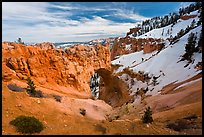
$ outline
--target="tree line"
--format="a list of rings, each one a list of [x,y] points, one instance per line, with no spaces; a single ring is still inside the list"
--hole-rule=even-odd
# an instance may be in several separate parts
[[[136,28],[140,28],[140,30],[134,33],[133,34],[134,37],[136,37],[146,33],[154,29],[160,28],[170,25],[170,24],[175,25],[180,17],[187,13],[189,14],[191,12],[197,10],[202,13],[202,2],[195,2],[184,8],[180,8],[178,13],[174,12],[173,13],[169,13],[169,15],[167,15],[160,17],[159,16],[143,21],[139,24],[137,24]],[[202,21],[202,16],[199,17],[201,18],[199,23],[203,22]]]

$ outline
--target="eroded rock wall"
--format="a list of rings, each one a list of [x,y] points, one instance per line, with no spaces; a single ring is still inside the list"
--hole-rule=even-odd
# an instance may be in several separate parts
[[[46,82],[65,86],[71,86],[76,87],[78,91],[83,92],[89,92],[91,93],[89,85],[90,79],[91,77],[98,69],[103,68],[111,71],[109,45],[102,46],[100,44],[92,46],[87,46],[79,45],[69,48],[65,50],[59,49],[55,49],[52,44],[46,43],[35,45],[25,45],[6,42],[2,42],[2,65],[3,69],[2,71],[4,80],[12,78],[16,78],[24,80],[29,76],[34,78],[38,84],[44,85]]]
[[[111,51],[111,60],[113,60],[118,56],[131,53],[138,52],[143,50],[144,52],[144,54],[149,53],[150,53],[156,50],[160,50],[164,45],[163,46],[163,41],[162,39],[158,39],[148,38],[147,39],[143,38],[135,39],[137,38],[132,38],[128,36],[127,36],[123,38],[119,38],[114,41],[114,43],[113,47]]]

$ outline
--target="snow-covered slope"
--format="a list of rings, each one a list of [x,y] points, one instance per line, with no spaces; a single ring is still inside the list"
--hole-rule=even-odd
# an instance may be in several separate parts
[[[184,29],[185,30],[189,24],[190,27],[192,21],[195,20],[196,23],[199,19],[198,16],[199,14],[197,9],[196,11],[192,12],[189,14],[186,15],[197,15],[197,17],[188,19],[189,20],[185,20],[179,19],[175,25],[174,24],[172,28],[171,25],[172,27],[172,24],[162,28],[154,29],[144,34],[134,38],[136,38],[161,38],[165,39],[170,37],[172,34],[173,38],[181,29]],[[169,30],[169,34],[168,32]],[[163,36],[162,34],[163,32]]]
[[[195,33],[197,36],[197,41],[199,37],[202,27],[201,25],[197,27],[190,31],[182,37],[180,39],[178,42],[172,45],[169,45],[169,43],[166,43],[166,48],[162,50],[157,55],[156,52],[155,52],[148,54],[143,54],[143,51],[124,55],[117,59],[112,61],[112,64],[118,64],[123,65],[115,72],[120,72],[125,68],[129,67],[129,69],[131,69],[135,72],[143,71],[148,74],[156,77],[161,76],[156,81],[160,83],[158,85],[154,86],[148,83],[144,83],[140,81],[138,82],[135,78],[134,80],[134,84],[130,84],[130,80],[127,81],[133,93],[137,92],[136,88],[137,89],[144,88],[148,87],[149,91],[145,94],[148,95],[155,95],[159,94],[159,90],[161,90],[164,86],[169,84],[173,82],[178,82],[183,81],[201,72],[202,70],[198,71],[194,68],[197,63],[202,61],[202,53],[194,53],[193,57],[192,58],[194,59],[193,63],[192,63],[186,67],[184,67],[187,63],[187,61],[184,61],[178,62],[181,58],[181,57],[185,52],[185,45],[187,42],[188,37],[191,32]],[[183,21],[176,24],[174,25],[177,26],[187,26],[193,20],[186,20],[188,21]],[[121,77],[123,79],[127,77],[124,73]],[[141,63],[143,57],[144,61],[142,62]],[[162,35],[158,34],[158,37]],[[155,31],[157,30],[152,30]],[[144,60],[147,59],[146,61]]]

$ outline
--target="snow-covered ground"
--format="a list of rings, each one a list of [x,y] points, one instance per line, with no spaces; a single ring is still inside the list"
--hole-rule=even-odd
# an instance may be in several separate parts
[[[119,72],[123,70],[124,68],[129,67],[131,68],[132,67],[141,63],[142,63],[142,57],[145,60],[149,58],[153,55],[156,54],[157,51],[151,52],[153,53],[144,54],[143,50],[139,52],[136,52],[120,56],[118,59],[112,61],[112,64],[119,64],[123,65],[123,66],[119,68],[116,72]]]
[[[159,91],[165,86],[173,82],[180,82],[192,77],[201,72],[202,70],[196,71],[195,66],[197,63],[202,61],[202,53],[196,53],[191,57],[194,59],[193,63],[192,63],[186,67],[184,67],[187,63],[187,61],[182,61],[178,62],[181,58],[181,57],[185,52],[185,46],[187,43],[189,34],[192,32],[196,34],[197,36],[197,42],[200,35],[202,27],[201,25],[200,25],[189,32],[182,37],[180,39],[176,44],[170,45],[167,42],[166,48],[162,50],[156,55],[156,51],[148,54],[143,54],[143,51],[133,53],[120,56],[118,59],[112,61],[112,64],[118,64],[123,65],[116,72],[120,72],[125,68],[129,67],[130,70],[131,68],[134,72],[143,71],[149,74],[157,77],[160,76],[156,81],[160,83],[158,85],[154,86],[151,84],[144,83],[135,79],[134,85],[130,84],[131,80],[125,81],[129,84],[129,88],[132,90],[132,94],[136,92],[138,88],[142,88],[146,89],[147,86],[149,90],[146,94],[147,95],[156,95],[160,93]],[[191,23],[193,19],[190,19],[185,21],[179,22],[175,24],[173,30],[176,30],[172,33],[177,34],[178,32],[181,28],[185,29],[186,26],[191,24]],[[153,35],[158,38],[161,37],[161,33],[163,29],[164,28],[159,28],[161,29],[156,29],[149,32],[147,33]],[[123,79],[127,78],[127,74],[124,74],[120,77]],[[194,18],[197,23],[197,18],[198,17]],[[170,27],[172,25],[165,27],[166,28]],[[143,57],[144,61],[142,63],[142,59]],[[144,37],[149,37],[149,35]],[[147,60],[145,62],[145,59],[149,59]],[[151,83],[152,82],[152,78],[150,82]]]

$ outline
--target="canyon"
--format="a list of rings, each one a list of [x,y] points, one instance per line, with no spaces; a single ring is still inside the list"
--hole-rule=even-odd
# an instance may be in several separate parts
[[[152,28],[147,32],[144,28],[131,28],[123,37],[95,39],[87,43],[70,45],[65,43],[56,45],[50,42],[46,42],[33,44],[26,44],[18,42],[2,42],[2,135],[9,135],[14,134],[22,136],[22,133],[17,132],[14,126],[9,124],[10,121],[21,115],[34,116],[42,122],[45,127],[40,133],[34,133],[34,135],[49,135],[56,134],[63,135],[67,134],[72,135],[80,134],[85,135],[89,134],[94,135],[187,135],[202,135],[202,25],[198,24],[201,13],[198,9],[187,14],[183,13],[176,21],[168,25],[156,28],[151,26],[151,22],[158,21],[157,18],[141,23],[144,25],[149,23]],[[187,52],[186,48],[191,42],[189,37],[193,34],[195,35],[195,50],[192,54],[190,61],[183,58]],[[33,81],[36,89],[42,96],[31,96],[27,91],[29,77]],[[144,123],[142,119],[145,113],[147,107],[151,107],[153,123]],[[93,87],[97,88],[98,97],[94,96]],[[181,29],[186,31],[177,37]],[[160,19],[165,22],[165,17]],[[173,37],[177,38],[172,42]],[[137,35],[133,35],[140,31]]]
[[[161,96],[146,96],[139,105],[129,94],[128,85],[116,75],[110,62],[111,60],[109,45],[102,45],[98,44],[90,47],[81,45],[77,45],[71,48],[65,49],[55,49],[52,43],[45,43],[34,45],[25,45],[14,43],[4,42],[2,45],[2,72],[3,116],[3,134],[21,134],[16,132],[14,128],[8,125],[9,121],[19,115],[34,115],[42,121],[47,128],[38,134],[186,134],[186,132],[178,132],[165,128],[162,123],[169,119],[173,120],[179,117],[173,113],[180,112],[180,116],[187,116],[194,114],[200,116],[201,111],[199,103],[201,99],[199,95],[202,88],[198,82],[195,90],[191,85],[177,90],[176,94],[168,92],[186,82],[176,84],[172,84],[164,87]],[[25,92],[12,92],[6,87],[10,84],[15,84],[26,89],[28,76],[35,82],[37,89],[42,91],[47,96],[44,98],[32,98]],[[100,95],[98,99],[93,99],[90,89],[90,77],[97,72],[100,76],[104,85],[100,87]],[[145,106],[151,106],[153,110],[153,117],[155,122],[147,127],[140,122],[140,118],[143,113]],[[50,96],[57,95],[62,97],[61,103],[54,101]],[[79,111],[83,107],[86,111],[86,116],[80,115]],[[183,104],[171,106],[171,104],[181,100]],[[192,98],[190,103],[185,99],[190,93]],[[191,134],[200,133],[200,129],[195,131],[188,131]],[[172,102],[165,102],[166,98]],[[199,74],[196,79],[201,77]],[[193,80],[189,79],[186,83]],[[170,105],[171,108],[165,108]],[[174,99],[177,95],[177,100]]]
[[[59,49],[55,49],[51,43],[45,43],[37,44],[32,46],[28,45],[28,46],[23,45],[14,43],[2,43],[2,50],[3,56],[2,60],[3,70],[3,80],[6,80],[14,78],[24,81],[26,81],[28,77],[31,77],[37,85],[45,86],[45,85],[49,84],[62,86],[74,88],[76,92],[77,91],[83,93],[87,95],[87,97],[91,98],[90,81],[91,76],[95,73],[97,73],[102,77],[105,84],[105,88],[101,94],[100,99],[104,100],[108,103],[109,101],[114,106],[122,105],[124,101],[128,101],[127,88],[124,83],[111,73],[110,56],[109,45],[102,46],[100,44],[92,46],[87,46],[79,45],[65,50]],[[119,94],[115,95],[116,89]]]

